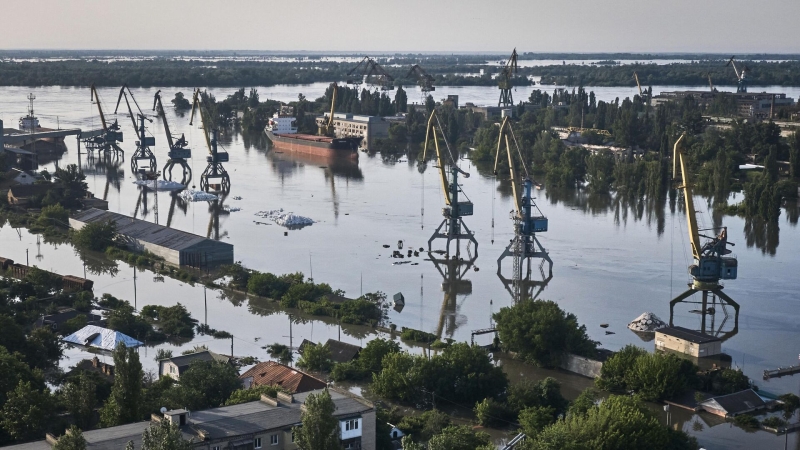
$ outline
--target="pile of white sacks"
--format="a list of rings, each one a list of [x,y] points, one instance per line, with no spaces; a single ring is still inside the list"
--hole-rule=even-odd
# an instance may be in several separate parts
[[[192,189],[188,189],[179,193],[180,197],[186,201],[192,202],[201,201],[210,201],[218,199],[216,195],[205,192]]]
[[[633,331],[642,332],[654,332],[659,329],[666,327],[667,324],[651,312],[645,312],[628,324],[628,328]]]
[[[172,190],[183,189],[185,186],[179,183],[173,181],[158,179],[160,180],[135,180],[133,183],[140,186],[144,186],[151,189],[155,188],[159,190]]]
[[[287,212],[282,209],[277,210],[261,211],[255,213],[256,216],[271,220],[277,224],[286,227],[300,227],[313,224],[313,220],[307,217],[296,215],[290,212]]]

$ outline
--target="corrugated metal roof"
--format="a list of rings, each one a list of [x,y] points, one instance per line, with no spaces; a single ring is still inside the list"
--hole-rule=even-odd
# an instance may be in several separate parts
[[[120,342],[124,343],[128,347],[137,347],[143,345],[143,343],[131,337],[116,331],[92,325],[87,326],[64,338],[62,340],[69,343],[90,347],[100,348],[111,351],[115,349]]]
[[[257,364],[239,377],[243,380],[252,377],[252,386],[269,385],[277,385],[287,389],[290,393],[302,392],[324,388],[326,383],[309,375],[279,363],[272,361]]]
[[[109,211],[92,208],[74,215],[71,219],[84,223],[102,222],[111,221],[116,223],[118,233],[125,236],[174,250],[183,250],[198,244],[206,242],[216,245],[233,247],[231,244],[216,241],[194,234],[145,221]]]
[[[716,337],[678,326],[671,326],[658,329],[656,333],[664,334],[697,344],[719,341],[721,340]]]

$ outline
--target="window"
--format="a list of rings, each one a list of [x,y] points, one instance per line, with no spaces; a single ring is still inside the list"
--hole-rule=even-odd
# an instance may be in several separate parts
[[[355,430],[358,429],[358,424],[359,420],[357,419],[351,419],[345,421],[345,431]]]
[[[255,438],[254,441],[254,448],[257,449],[261,448],[262,447],[261,442],[261,438]]]
[[[291,435],[291,442],[294,443],[295,441],[295,434],[294,430],[292,430]]]
[[[220,446],[214,446],[213,445],[212,450],[220,450]]]
[[[277,445],[279,442],[278,434],[274,434],[270,436],[270,441],[271,445]]]
[[[172,365],[170,365],[170,373],[175,373],[175,367]]]

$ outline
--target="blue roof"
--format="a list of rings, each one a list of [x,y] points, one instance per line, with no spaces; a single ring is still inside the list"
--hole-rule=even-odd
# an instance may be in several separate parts
[[[126,347],[137,347],[143,345],[143,343],[131,337],[117,331],[112,330],[93,325],[88,325],[83,328],[68,336],[62,339],[65,342],[88,347],[100,348],[106,350],[114,350],[119,343],[123,343]]]

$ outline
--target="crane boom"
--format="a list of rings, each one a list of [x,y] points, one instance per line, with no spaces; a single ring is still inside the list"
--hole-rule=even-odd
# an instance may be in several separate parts
[[[440,179],[445,197],[446,205],[451,206],[453,193],[450,188],[447,178],[447,173],[445,163],[439,142],[439,138],[436,130],[437,128],[441,131],[441,125],[435,110],[430,115],[427,126],[425,143],[423,151],[423,161],[427,160],[427,152],[429,141],[433,138],[437,159],[437,163],[440,174]],[[458,167],[447,142],[443,134],[443,139],[448,152],[448,159],[452,167],[466,177],[469,177],[469,174]]]
[[[639,79],[638,75],[636,71],[634,71],[634,76],[638,89],[640,97],[643,97],[643,93]]]
[[[91,100],[96,102],[101,120],[103,130],[108,131],[108,128],[103,111],[102,110],[101,103],[95,86],[93,82],[90,88],[91,96]]]
[[[332,90],[331,110],[328,119],[325,124],[320,126],[318,132],[319,135],[333,137],[335,133],[334,124],[334,119],[335,109],[337,98],[338,85],[335,82],[331,84]]]
[[[682,179],[682,184],[678,187],[683,190],[685,203],[689,237],[693,255],[696,260],[700,260],[701,256],[701,250],[700,237],[697,224],[696,213],[694,207],[689,175],[687,170],[686,163],[682,150],[682,142],[685,136],[684,132],[676,142],[674,146],[673,167],[673,179],[677,179],[678,164],[680,168]]]
[[[711,92],[714,92],[714,87],[712,81],[711,75],[710,72],[707,72],[707,74],[709,85]]]
[[[156,110],[160,117],[161,117],[168,142],[169,147],[171,150],[174,146],[173,138],[170,131],[165,113],[162,102],[160,94],[160,89],[155,93],[153,106],[153,110]],[[158,109],[155,108],[158,106]]]
[[[519,189],[517,180],[517,176],[514,163],[507,131],[510,130],[511,125],[506,115],[500,126],[500,131],[498,139],[494,169],[494,173],[496,176],[499,162],[502,144],[505,142],[505,147],[508,158],[509,167],[512,190],[514,200],[515,210],[518,216],[521,216],[522,212],[522,207],[520,203]]]
[[[204,135],[208,150],[209,154],[213,154],[211,141],[210,137],[207,123],[205,123],[209,120],[205,117],[207,114],[205,108],[203,108],[200,99],[200,90],[196,89],[194,93],[193,98],[192,107],[190,115],[190,120],[189,124],[192,125],[196,109],[201,120],[201,127],[204,131]]]

